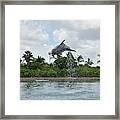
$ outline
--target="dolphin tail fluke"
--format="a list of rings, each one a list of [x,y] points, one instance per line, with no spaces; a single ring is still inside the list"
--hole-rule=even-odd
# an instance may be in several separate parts
[[[77,51],[74,50],[70,50],[75,52]]]
[[[77,52],[75,50],[71,49],[65,49],[68,51],[72,51]]]

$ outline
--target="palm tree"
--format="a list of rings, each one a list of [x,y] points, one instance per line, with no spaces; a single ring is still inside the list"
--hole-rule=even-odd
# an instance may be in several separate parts
[[[67,53],[67,58],[69,58],[74,61],[75,61],[75,59],[72,53],[70,52]]]
[[[99,63],[100,63],[100,59],[96,62]],[[100,58],[100,54],[96,55]]]
[[[92,66],[90,65],[94,64],[92,60],[89,58],[88,58],[86,62],[85,60],[85,65]]]
[[[28,67],[30,67],[30,63],[33,59],[33,57],[32,52],[28,51],[25,51],[25,52],[22,57],[22,59],[23,57],[26,62]]]
[[[72,64],[70,65],[75,66],[77,65],[76,60],[71,52],[68,52],[67,56],[67,60],[68,64]]]
[[[20,59],[20,64],[22,64],[22,59]]]
[[[53,65],[61,69],[67,68],[67,57],[59,57],[54,61]]]
[[[83,55],[78,56],[77,60],[78,64],[78,65],[82,62],[84,62],[84,60],[82,56]]]
[[[38,63],[44,64],[45,63],[45,59],[40,56],[38,56],[38,59],[37,57],[36,62],[40,62]]]

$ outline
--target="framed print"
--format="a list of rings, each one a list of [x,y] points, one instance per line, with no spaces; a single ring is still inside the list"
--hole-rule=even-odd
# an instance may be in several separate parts
[[[1,118],[6,119],[58,119],[89,119],[119,118],[119,92],[118,94],[119,84],[118,60],[119,54],[119,2],[117,1],[72,1],[68,1],[8,1],[1,2],[2,11],[1,16],[2,21],[1,28],[1,54]]]

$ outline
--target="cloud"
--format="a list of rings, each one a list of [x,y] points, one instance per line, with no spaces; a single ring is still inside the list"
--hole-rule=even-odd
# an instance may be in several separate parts
[[[58,30],[58,29],[53,32],[54,40],[61,41],[65,39],[66,41],[66,43],[75,48],[80,48],[84,45],[86,46],[88,40],[91,41],[92,44],[93,42],[99,40],[99,34],[97,37],[97,35],[99,32],[95,30],[92,30],[88,29],[84,31],[83,29],[83,31],[79,31],[67,30],[61,28],[61,29]],[[90,45],[90,42],[89,43]]]
[[[65,43],[65,44],[69,45],[72,49],[74,49],[78,52],[76,53],[72,53],[77,57],[79,55],[83,55],[83,56],[86,60],[88,57],[91,58],[95,63],[98,59],[97,55],[100,53],[100,23],[97,21],[98,22],[92,21],[93,22],[89,21],[69,21],[65,23],[64,24],[63,26],[63,22],[61,27],[55,30],[54,29],[53,35],[55,40],[60,42],[61,41],[64,39],[66,40]]]
[[[75,20],[71,21],[68,21],[68,27],[70,27],[75,30],[82,30],[80,29],[84,30],[89,29],[94,29],[99,28],[100,24],[100,21],[98,20]]]
[[[66,40],[65,43],[66,44],[77,51],[76,53],[72,53],[76,56],[80,55],[81,54],[86,59],[89,57],[95,61],[98,59],[96,55],[100,53],[100,21],[98,20],[22,20],[20,24],[20,37],[21,43],[20,41],[21,47],[21,57],[25,50],[29,50],[32,51],[33,55],[35,55],[35,58],[38,54],[39,55],[43,57],[48,61],[49,61],[48,51],[49,52],[64,39]],[[64,54],[65,55],[66,51]]]
[[[21,21],[20,32],[20,39],[23,40],[29,40],[29,42],[46,42],[48,39],[48,35],[46,31],[44,31],[44,30],[40,24],[38,23],[40,22],[35,21],[37,22],[33,21],[27,21],[29,22],[25,21]]]
[[[48,40],[49,40],[48,37],[48,33],[44,30],[39,21],[33,21],[29,20],[31,21],[27,20],[27,21],[22,20],[20,26],[20,57],[22,57],[22,56],[24,52],[24,51],[28,50],[32,51],[33,54],[36,58],[39,55],[43,57],[47,58],[48,52],[51,48],[51,46],[47,46]]]
[[[35,57],[40,56],[46,59],[46,62],[49,62],[49,57],[48,52],[50,52],[50,50],[54,47],[52,45],[42,44],[23,44],[25,45],[21,44],[20,51],[20,57],[22,58],[23,53],[27,50],[31,51],[34,56]]]

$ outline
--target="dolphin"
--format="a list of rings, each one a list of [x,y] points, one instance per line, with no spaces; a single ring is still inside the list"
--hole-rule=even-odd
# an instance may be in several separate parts
[[[62,52],[67,51],[71,51],[76,52],[76,51],[72,49],[68,46],[64,44],[64,40],[65,41],[64,39],[59,45],[52,49],[51,53],[49,53],[49,55],[52,54],[53,58],[55,54],[56,55],[58,56],[62,54]]]

